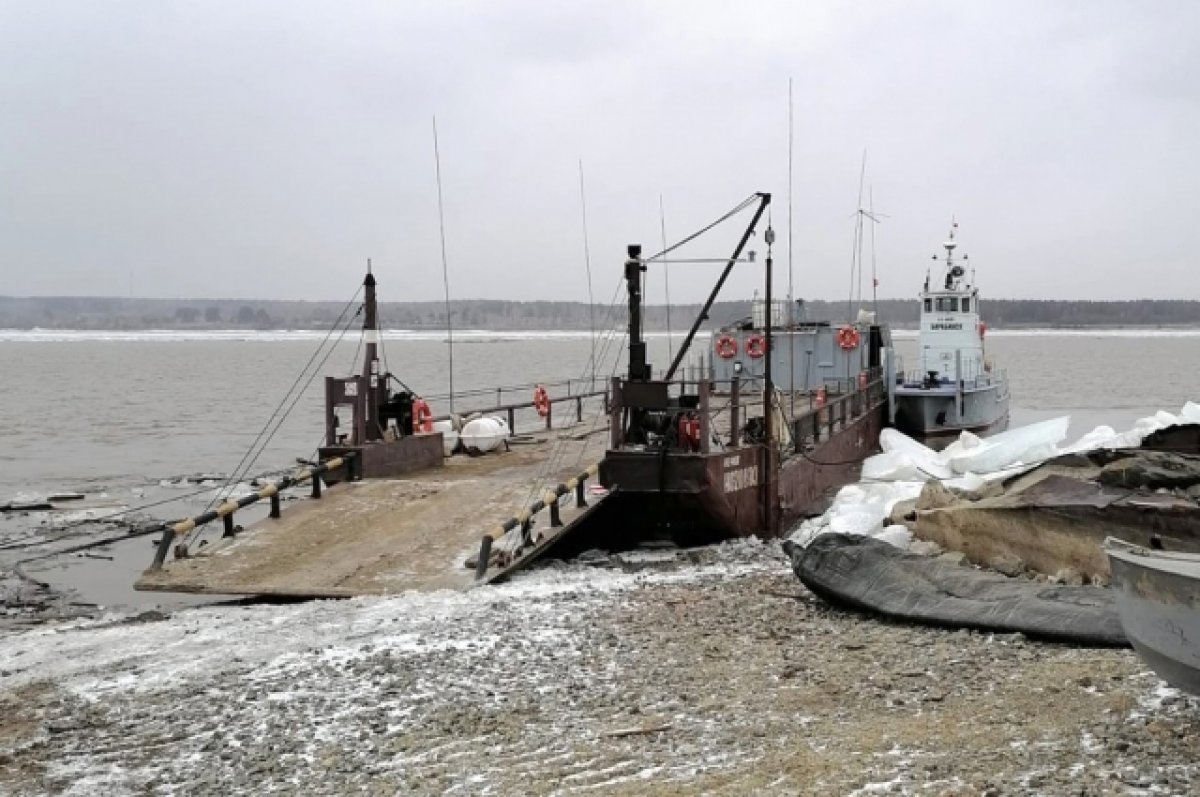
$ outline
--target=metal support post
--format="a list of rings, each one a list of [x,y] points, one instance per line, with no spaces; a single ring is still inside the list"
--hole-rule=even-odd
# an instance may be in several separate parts
[[[475,576],[477,580],[483,579],[487,571],[490,559],[493,541],[490,536],[486,535],[482,538],[476,566],[476,571]]]

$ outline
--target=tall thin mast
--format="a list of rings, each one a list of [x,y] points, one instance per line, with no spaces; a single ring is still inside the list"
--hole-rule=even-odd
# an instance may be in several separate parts
[[[792,316],[796,309],[793,280],[793,161],[794,143],[792,80],[789,76],[788,89],[788,206],[787,210],[788,220],[787,228],[788,232],[788,319],[792,321],[789,337],[789,369],[790,379],[789,390],[791,411],[794,416],[796,387],[795,372],[795,320]]]
[[[766,355],[764,361],[763,425],[766,447],[765,464],[762,481],[766,500],[765,504],[766,516],[765,530],[768,537],[774,536],[775,527],[775,498],[773,480],[775,461],[778,451],[774,441],[774,387],[772,378],[773,342],[773,328],[771,308],[772,296],[772,245],[774,241],[774,231],[769,220],[764,239],[768,246],[765,267],[765,297],[767,309],[765,321],[765,345]]]
[[[788,88],[788,275],[788,296],[789,302],[794,299],[793,270],[793,159],[794,145],[792,78],[789,77]],[[791,311],[789,307],[789,315]]]
[[[582,158],[578,161],[579,169],[583,242],[585,265],[587,280],[589,310],[590,356],[591,368],[590,366],[591,383],[589,390],[596,390],[595,383],[596,373],[595,312],[590,261],[590,252],[588,232],[584,176]]]
[[[869,211],[872,222],[870,241],[871,247],[872,277],[872,311],[877,313],[877,294],[878,282],[876,266],[875,232],[876,220],[873,203],[873,185],[869,189]]]
[[[855,215],[854,241],[852,255],[849,296],[847,310],[847,323],[854,323],[854,307],[855,286],[857,281],[859,290],[858,294],[861,301],[861,256],[863,212],[862,204],[865,175],[865,166],[867,153],[864,148],[861,165],[858,198]]]
[[[436,116],[433,116],[433,135],[438,201],[439,226],[441,249],[448,349],[448,378],[449,410],[452,414],[454,407],[453,362],[453,328],[450,305],[450,292],[448,279],[442,185]]]
[[[378,391],[378,339],[379,341],[376,290],[376,282],[371,269],[371,260],[367,260],[367,272],[363,283],[365,290],[363,334],[366,343],[362,371],[362,376],[367,385],[367,398],[365,412],[366,441],[382,439],[382,429],[378,419],[379,408]]]
[[[666,317],[668,353],[668,360],[673,360],[674,355],[673,350],[671,319],[671,306],[669,290],[669,272],[668,261],[664,255],[663,262]],[[660,231],[663,250],[667,250],[667,241],[665,229],[665,213],[663,199],[661,192],[659,196],[660,214]]]

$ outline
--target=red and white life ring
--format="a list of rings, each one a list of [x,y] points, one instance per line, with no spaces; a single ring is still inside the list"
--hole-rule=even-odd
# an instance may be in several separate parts
[[[745,351],[748,356],[752,358],[761,358],[766,353],[766,341],[762,336],[755,334],[747,338],[745,342]]]
[[[984,339],[987,329],[985,322],[980,321],[978,325],[978,332],[981,339]]]
[[[412,404],[412,424],[414,433],[430,433],[433,429],[433,414],[429,404],[422,399],[418,398],[414,398]]]
[[[840,328],[837,333],[837,340],[839,347],[845,350],[850,350],[858,348],[860,341],[860,336],[858,330],[852,326],[845,326]]]
[[[550,412],[550,402],[548,394],[543,385],[537,385],[534,392],[533,399],[533,405],[539,416],[544,418],[548,416]]]
[[[716,340],[714,345],[716,353],[723,359],[729,359],[735,356],[737,352],[737,341],[732,337],[728,335],[721,335]]]

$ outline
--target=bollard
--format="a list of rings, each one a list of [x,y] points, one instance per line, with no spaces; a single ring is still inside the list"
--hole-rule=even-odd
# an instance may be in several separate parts
[[[281,504],[278,492],[270,496],[270,510],[269,517],[277,519],[281,517]]]
[[[228,538],[235,536],[235,529],[233,519],[233,514],[232,512],[223,516],[223,537]]]
[[[169,526],[165,526],[162,532],[162,536],[157,547],[155,557],[151,568],[155,570],[161,569],[164,564],[174,538],[174,532],[173,528]]]

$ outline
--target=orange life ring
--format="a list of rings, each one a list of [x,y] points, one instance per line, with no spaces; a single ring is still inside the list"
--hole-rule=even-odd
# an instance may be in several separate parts
[[[728,335],[720,335],[715,342],[715,351],[722,359],[729,359],[735,356],[737,352],[737,341],[732,337]]]
[[[747,355],[753,358],[760,358],[765,354],[766,348],[766,340],[761,336],[756,334],[749,337],[745,343],[745,350]]]
[[[548,394],[543,385],[537,385],[533,395],[533,404],[539,416],[544,418],[548,416],[550,412],[550,402]]]
[[[845,350],[855,349],[859,346],[860,340],[860,336],[858,330],[852,326],[840,327],[837,333],[837,340],[839,347]]]
[[[428,403],[419,398],[414,398],[412,405],[412,424],[414,433],[430,433],[433,429],[433,414]]]

